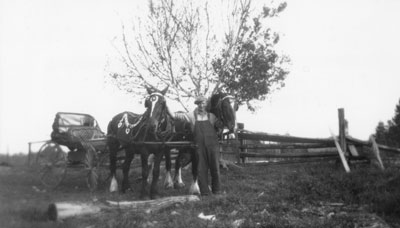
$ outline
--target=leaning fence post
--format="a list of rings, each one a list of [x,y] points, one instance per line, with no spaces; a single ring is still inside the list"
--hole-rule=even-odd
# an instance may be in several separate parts
[[[345,170],[348,173],[350,173],[350,168],[347,162],[344,152],[343,152],[339,143],[336,137],[331,130],[331,135],[334,141],[334,142],[339,154],[339,156],[341,160]]]
[[[384,170],[385,169],[380,155],[380,151],[377,143],[376,142],[375,138],[372,134],[369,138],[370,141],[372,145],[372,150],[378,162],[379,166],[382,169],[380,170]]]

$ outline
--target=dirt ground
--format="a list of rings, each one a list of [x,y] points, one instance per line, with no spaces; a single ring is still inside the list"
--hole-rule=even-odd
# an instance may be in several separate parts
[[[101,218],[94,216],[77,217],[56,222],[48,220],[46,212],[50,203],[59,202],[85,202],[94,203],[109,200],[121,201],[128,200],[139,200],[138,186],[129,194],[110,194],[107,190],[107,186],[101,186],[95,193],[90,193],[86,185],[84,170],[69,170],[66,178],[56,190],[50,190],[43,187],[40,182],[38,168],[23,166],[0,166],[0,217],[1,227],[88,227],[183,227],[188,225],[208,227],[344,227],[400,227],[395,224],[390,225],[363,205],[351,205],[341,202],[333,202],[328,199],[313,204],[309,202],[297,203],[291,203],[286,196],[282,197],[282,186],[287,186],[285,177],[292,175],[300,175],[302,169],[290,166],[246,167],[241,170],[232,169],[228,170],[221,170],[223,181],[222,186],[227,194],[221,198],[212,198],[202,199],[199,203],[192,205],[175,206],[160,212],[158,221],[153,221],[154,215],[137,214],[133,217],[125,213],[115,214],[119,219],[103,214]],[[189,189],[187,185],[183,190],[161,190],[162,197],[185,195]],[[217,222],[205,221],[197,217],[200,212],[217,215]],[[188,186],[190,178],[189,169],[184,171],[184,179]],[[139,179],[132,178],[132,185],[139,186]],[[171,218],[176,214],[181,216],[180,220]]]

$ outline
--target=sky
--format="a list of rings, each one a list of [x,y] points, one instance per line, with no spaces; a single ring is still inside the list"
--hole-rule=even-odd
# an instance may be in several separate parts
[[[394,116],[394,109],[400,98],[400,70],[398,62],[400,58],[400,13],[400,1],[394,0],[288,0],[287,9],[281,14],[274,27],[281,35],[279,48],[291,57],[292,62],[285,86],[260,104],[260,109],[255,113],[248,112],[245,107],[241,107],[237,115],[238,121],[244,123],[246,129],[274,134],[289,134],[294,136],[320,138],[330,137],[330,130],[338,133],[338,108],[345,108],[345,116],[349,123],[349,134],[364,141],[373,133],[379,121],[385,122]],[[112,42],[121,32],[121,23],[132,19],[134,10],[144,6],[142,1],[126,0],[0,0],[0,153],[27,153],[28,143],[49,139],[54,117],[57,111],[88,113],[95,117],[104,131],[113,116],[122,111],[144,112],[144,108],[138,99],[119,90],[105,81],[107,64],[113,51]]]

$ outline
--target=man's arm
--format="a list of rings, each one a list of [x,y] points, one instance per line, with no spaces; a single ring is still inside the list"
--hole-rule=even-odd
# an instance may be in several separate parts
[[[174,115],[175,120],[187,121],[191,121],[190,120],[188,116],[188,113],[180,112],[175,112]]]
[[[217,118],[213,113],[210,113],[210,120],[209,120],[212,125],[213,126],[217,128],[222,129],[223,127],[223,123],[218,119]]]
[[[210,118],[209,119],[210,123],[214,126],[217,121],[217,119],[215,115],[213,113],[209,113]]]

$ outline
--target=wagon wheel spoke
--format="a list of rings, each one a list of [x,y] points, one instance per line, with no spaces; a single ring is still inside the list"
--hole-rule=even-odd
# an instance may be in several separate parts
[[[41,167],[40,174],[40,179],[43,185],[49,188],[53,189],[57,187],[65,177],[67,166],[67,162],[66,153],[61,149],[60,145],[51,141],[44,144],[41,148],[37,156],[38,163]]]
[[[87,148],[85,159],[85,166],[87,170],[87,176],[86,180],[88,188],[92,191],[96,190],[101,182],[100,180],[105,178],[100,176],[104,174],[100,174],[101,170],[100,164],[102,161],[102,155],[101,157],[99,152],[98,154],[95,149],[92,145],[86,143],[85,148]]]
[[[105,185],[108,180],[110,179],[109,162],[109,155],[106,153],[100,153],[99,155],[98,153],[98,158],[96,166],[96,171],[98,179],[98,184],[101,185]]]
[[[97,189],[98,185],[98,177],[95,169],[92,169],[87,172],[87,177],[86,182],[87,180],[87,185],[90,191],[95,191]]]
[[[66,171],[65,167],[61,167],[47,166],[43,168],[41,172],[41,181],[43,185],[51,189],[55,189],[62,181],[65,177]]]

